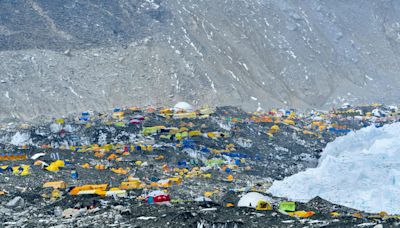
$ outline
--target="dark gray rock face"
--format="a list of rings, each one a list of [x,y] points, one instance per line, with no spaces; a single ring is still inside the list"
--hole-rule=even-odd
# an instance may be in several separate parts
[[[338,1],[224,0],[148,0],[88,1],[32,0],[22,1],[6,0],[0,2],[0,119],[14,118],[32,119],[41,115],[62,115],[73,111],[110,109],[114,106],[135,105],[169,105],[183,99],[196,105],[235,105],[250,110],[275,106],[288,106],[298,108],[314,108],[327,107],[344,102],[362,103],[373,102],[398,103],[400,82],[398,75],[400,71],[400,2],[392,0]]]

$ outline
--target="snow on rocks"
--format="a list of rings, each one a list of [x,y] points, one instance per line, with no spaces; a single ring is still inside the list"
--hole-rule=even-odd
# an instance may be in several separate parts
[[[12,138],[10,143],[13,145],[18,146],[20,146],[28,144],[30,139],[30,135],[28,133],[24,133],[16,132],[14,136]]]
[[[304,202],[318,196],[335,203],[373,213],[381,211],[386,211],[389,213],[400,213],[400,209],[398,206],[400,203],[400,181],[399,183],[400,170],[399,166],[400,160],[400,123],[395,123],[379,128],[371,126],[338,138],[324,149],[317,168],[312,168],[279,181],[275,181],[269,191],[274,195]]]
[[[14,198],[5,205],[6,207],[11,208],[23,207],[25,203],[24,201],[25,200],[18,196]]]

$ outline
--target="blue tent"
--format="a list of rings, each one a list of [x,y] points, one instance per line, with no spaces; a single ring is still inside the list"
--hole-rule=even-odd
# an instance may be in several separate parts
[[[204,147],[200,149],[201,152],[206,153],[210,153],[211,152],[210,149],[209,149],[205,147]]]
[[[338,134],[343,133],[348,133],[352,130],[346,129],[340,129],[331,127],[330,129],[329,127],[329,131],[332,133]]]
[[[188,167],[187,163],[184,159],[184,161],[178,161],[178,166],[179,168],[183,168],[184,166],[184,168]]]
[[[186,139],[182,141],[183,146],[184,150],[186,148],[195,149],[195,142],[193,140],[189,139]]]
[[[1,168],[0,166],[0,173],[7,172],[8,171],[12,172],[12,167],[8,166],[5,168]]]
[[[228,153],[224,152],[220,154],[230,157],[244,158],[248,158],[248,155],[239,153]]]

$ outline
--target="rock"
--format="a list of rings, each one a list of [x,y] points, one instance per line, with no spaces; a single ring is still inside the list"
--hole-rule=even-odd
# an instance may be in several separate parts
[[[125,208],[121,205],[118,205],[113,208],[118,211],[121,211]]]
[[[69,209],[65,209],[62,213],[62,217],[65,218],[70,218],[79,216],[80,212],[80,210],[71,208],[67,208]]]
[[[297,25],[294,23],[287,23],[286,25],[286,29],[288,29],[290,31],[295,31],[297,29]]]
[[[10,215],[11,214],[11,210],[7,208],[3,207],[0,207],[0,215]]]
[[[23,207],[25,204],[24,199],[18,196],[14,198],[5,205],[7,207],[12,208]]]
[[[115,215],[114,219],[115,223],[119,223],[121,220],[122,222],[123,216],[119,214],[118,214],[116,215]]]
[[[296,20],[301,20],[302,18],[298,13],[294,12],[291,14],[291,17]]]
[[[120,212],[121,215],[130,215],[131,214],[131,210],[128,208],[125,209]]]
[[[94,208],[89,210],[88,209],[87,214],[95,213],[101,210],[100,208]]]
[[[54,208],[54,215],[57,217],[59,217],[63,215],[63,211],[62,211],[61,207],[58,206]]]
[[[67,226],[63,224],[59,224],[61,225],[58,225],[50,227],[51,228],[63,228],[67,227]]]

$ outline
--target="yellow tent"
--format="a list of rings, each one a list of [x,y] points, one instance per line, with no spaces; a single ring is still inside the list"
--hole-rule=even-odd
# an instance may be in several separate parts
[[[59,170],[59,166],[55,165],[57,164],[52,163],[47,167],[45,169],[52,172],[58,172]]]
[[[43,184],[43,188],[49,188],[60,189],[64,189],[68,186],[67,185],[64,181],[57,181],[55,182],[45,182],[47,183]]]
[[[281,129],[280,128],[278,125],[273,125],[271,128],[271,130],[277,131]]]
[[[58,189],[54,189],[52,192],[52,199],[57,199],[61,197],[61,193]]]
[[[120,188],[120,189],[125,190],[135,189],[139,189],[143,187],[143,185],[140,180],[130,180],[132,181],[122,182],[121,181]]]
[[[311,211],[296,211],[294,212],[287,212],[290,216],[295,217],[306,218],[311,216],[315,214],[315,212]]]
[[[113,114],[113,118],[116,119],[120,119],[124,118],[124,112],[114,112]]]
[[[111,168],[112,172],[119,174],[127,174],[128,172],[128,171],[122,168],[117,168],[119,169],[112,168],[112,170]]]
[[[19,168],[21,167],[18,166],[14,166],[13,168],[12,166],[13,174],[19,174],[20,172]]]
[[[163,109],[159,112],[162,114],[171,114],[174,112],[170,109]]]
[[[23,165],[21,166],[23,170],[22,171],[20,174],[21,176],[25,176],[30,174],[29,169],[30,171],[30,166],[28,165]]]
[[[177,113],[173,115],[173,118],[176,119],[182,119],[187,118],[192,119],[197,117],[197,114],[194,112],[190,112],[188,113]]]
[[[55,121],[55,123],[60,124],[60,125],[65,123],[65,120],[61,118],[57,118]]]
[[[170,180],[172,182],[178,184],[176,185],[180,185],[182,182],[182,178],[178,177],[174,177],[167,179]]]
[[[106,190],[108,185],[106,184],[101,184],[99,185],[88,185],[78,186],[74,188],[70,191],[70,195],[77,195],[81,192],[86,191],[89,193],[92,189],[94,194],[95,190],[100,190],[104,191]]]
[[[290,125],[295,125],[295,122],[293,120],[289,119],[285,119],[283,122]]]
[[[53,164],[59,167],[65,167],[65,162],[61,160],[57,160],[51,164],[55,163]]]
[[[260,200],[257,203],[256,210],[272,210],[272,207],[270,203],[266,201]]]

